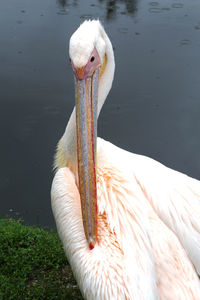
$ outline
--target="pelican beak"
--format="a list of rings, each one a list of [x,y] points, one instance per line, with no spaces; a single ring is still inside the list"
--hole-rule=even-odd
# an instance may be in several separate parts
[[[97,203],[96,180],[96,150],[97,128],[97,103],[98,91],[99,69],[98,67],[94,72],[92,76],[83,78],[81,70],[75,74],[76,98],[76,119],[77,141],[77,154],[78,164],[79,186],[83,223],[85,234],[90,249],[94,248],[97,238]]]

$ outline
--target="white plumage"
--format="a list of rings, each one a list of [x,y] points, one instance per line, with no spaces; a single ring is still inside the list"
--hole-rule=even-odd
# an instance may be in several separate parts
[[[93,250],[89,250],[85,235],[82,220],[77,168],[76,123],[74,109],[64,134],[58,145],[55,163],[57,170],[52,186],[52,207],[58,230],[66,254],[82,293],[85,299],[107,300],[140,299],[186,299],[200,299],[200,286],[197,274],[200,270],[200,182],[185,175],[172,170],[149,158],[127,152],[100,138],[97,139],[97,205],[98,209],[97,218],[97,242]],[[101,63],[98,96],[98,115],[111,87],[114,74],[114,56],[111,43],[99,21],[86,21],[79,27],[70,40],[70,56],[75,67],[81,68],[86,65],[94,48],[98,51]]]

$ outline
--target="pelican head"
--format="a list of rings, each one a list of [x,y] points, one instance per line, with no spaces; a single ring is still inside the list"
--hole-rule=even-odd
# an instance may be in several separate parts
[[[99,21],[93,21],[86,21],[82,24],[80,26],[74,33],[71,37],[69,45],[69,53],[72,64],[73,69],[78,79],[83,79],[91,76],[95,70],[103,64],[104,60],[106,45],[105,41],[101,33],[102,27]],[[82,72],[79,71],[82,70]]]
[[[75,76],[76,100],[76,121],[77,143],[78,172],[79,176],[79,187],[81,199],[81,204],[84,230],[90,249],[94,248],[97,237],[97,205],[96,182],[96,150],[97,128],[97,119],[98,97],[99,79],[104,71],[106,63],[106,42],[103,36],[103,30],[99,21],[86,21],[80,26],[72,36],[70,40],[69,53],[73,71]]]

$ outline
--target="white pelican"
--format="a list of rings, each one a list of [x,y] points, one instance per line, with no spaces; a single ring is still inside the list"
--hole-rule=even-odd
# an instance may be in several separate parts
[[[166,299],[200,299],[200,288],[197,272],[200,273],[200,182],[185,175],[170,169],[149,158],[127,152],[100,138],[96,138],[97,119],[103,104],[108,94],[112,84],[115,66],[112,46],[108,37],[99,21],[86,21],[75,31],[70,40],[69,53],[75,77],[76,99],[76,107],[73,111],[63,136],[59,142],[55,162],[56,172],[52,185],[52,207],[57,227],[64,249],[84,298],[89,300]]]

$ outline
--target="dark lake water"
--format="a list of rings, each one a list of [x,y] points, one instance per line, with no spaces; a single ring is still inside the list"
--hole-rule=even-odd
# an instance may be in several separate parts
[[[114,47],[116,64],[115,80],[110,94],[99,118],[98,135],[129,151],[149,156],[170,167],[200,179],[200,0],[181,0],[149,1],[145,0],[125,1],[112,1],[94,0],[90,1],[44,0],[1,0],[0,5],[0,104],[1,142],[0,157],[1,161],[0,184],[1,199],[0,206],[0,214],[15,216],[17,212],[22,216],[27,224],[39,224],[43,226],[54,227],[50,204],[50,189],[53,176],[52,167],[54,153],[57,142],[63,133],[74,105],[73,77],[68,57],[68,42],[71,35],[84,19],[98,18],[102,21]]]

